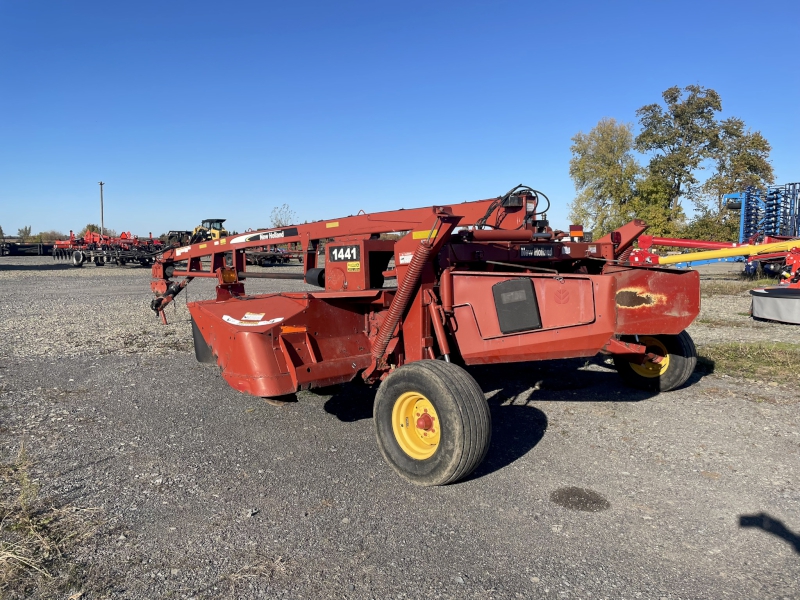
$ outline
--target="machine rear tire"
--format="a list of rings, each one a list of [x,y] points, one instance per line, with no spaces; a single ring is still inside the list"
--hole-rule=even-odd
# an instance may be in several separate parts
[[[401,367],[384,380],[377,393],[374,408],[374,416],[378,446],[383,457],[399,475],[415,484],[426,486],[443,485],[456,482],[471,473],[482,461],[487,453],[491,437],[491,417],[485,396],[475,380],[463,369],[451,363],[433,360],[422,360]]]
[[[688,332],[684,331],[677,335],[639,336],[640,343],[647,345],[648,351],[665,356],[662,365],[648,361],[643,365],[637,365],[620,356],[613,356],[614,363],[619,373],[627,383],[635,387],[649,391],[664,392],[679,388],[688,380],[694,371],[697,363],[696,347]],[[635,342],[635,337],[624,337],[624,341]]]
[[[72,259],[72,263],[74,267],[82,267],[84,262],[84,253],[78,250],[73,252]]]

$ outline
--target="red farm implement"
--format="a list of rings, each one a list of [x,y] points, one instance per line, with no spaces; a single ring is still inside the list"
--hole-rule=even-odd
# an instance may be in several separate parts
[[[70,239],[55,241],[52,253],[55,260],[70,260],[75,267],[81,267],[84,263],[92,262],[97,266],[102,266],[108,263],[112,263],[122,266],[130,263],[148,266],[152,264],[156,255],[164,249],[161,241],[150,236],[146,238],[140,238],[128,232],[123,232],[117,237],[112,237],[94,232],[86,232],[83,237],[77,238],[71,230]]]
[[[479,385],[461,366],[592,356],[600,352],[612,355],[620,373],[634,385],[658,392],[684,385],[697,363],[694,346],[685,329],[699,313],[699,278],[696,272],[627,264],[633,242],[648,226],[636,220],[594,242],[585,241],[578,227],[566,232],[550,229],[540,202],[545,195],[521,185],[501,197],[468,203],[368,214],[250,233],[163,251],[153,266],[153,309],[164,318],[164,308],[195,277],[217,278],[216,299],[189,303],[196,354],[199,361],[218,364],[225,380],[236,390],[262,397],[274,397],[359,379],[379,384],[374,409],[378,443],[383,456],[400,475],[417,484],[435,485],[458,481],[474,469],[486,455],[491,431],[488,406]],[[254,273],[246,270],[246,250],[275,242],[299,244],[304,257],[303,273]],[[244,282],[251,277],[297,278],[320,288],[316,291],[245,295]],[[408,232],[397,239],[381,239],[381,233]]]

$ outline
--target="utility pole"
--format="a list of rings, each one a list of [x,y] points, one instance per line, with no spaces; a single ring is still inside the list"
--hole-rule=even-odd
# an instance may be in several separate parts
[[[100,181],[99,183],[100,189],[100,197],[101,219],[101,241],[104,234],[104,222],[103,199],[103,188],[104,182]]]

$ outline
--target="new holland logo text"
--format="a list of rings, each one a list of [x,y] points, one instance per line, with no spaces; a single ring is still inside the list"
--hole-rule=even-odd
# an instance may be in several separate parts
[[[554,252],[552,246],[544,245],[525,245],[520,247],[520,257],[525,258],[538,258],[553,257]]]
[[[268,231],[257,233],[247,234],[235,237],[229,240],[232,244],[265,240],[280,239],[299,235],[296,227],[291,227],[278,230]]]

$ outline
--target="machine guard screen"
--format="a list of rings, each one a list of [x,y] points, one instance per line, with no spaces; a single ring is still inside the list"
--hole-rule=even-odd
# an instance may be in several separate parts
[[[538,304],[531,279],[527,278],[519,278],[505,281],[495,284],[492,288],[500,329],[503,334],[507,334],[538,329],[542,327]]]

